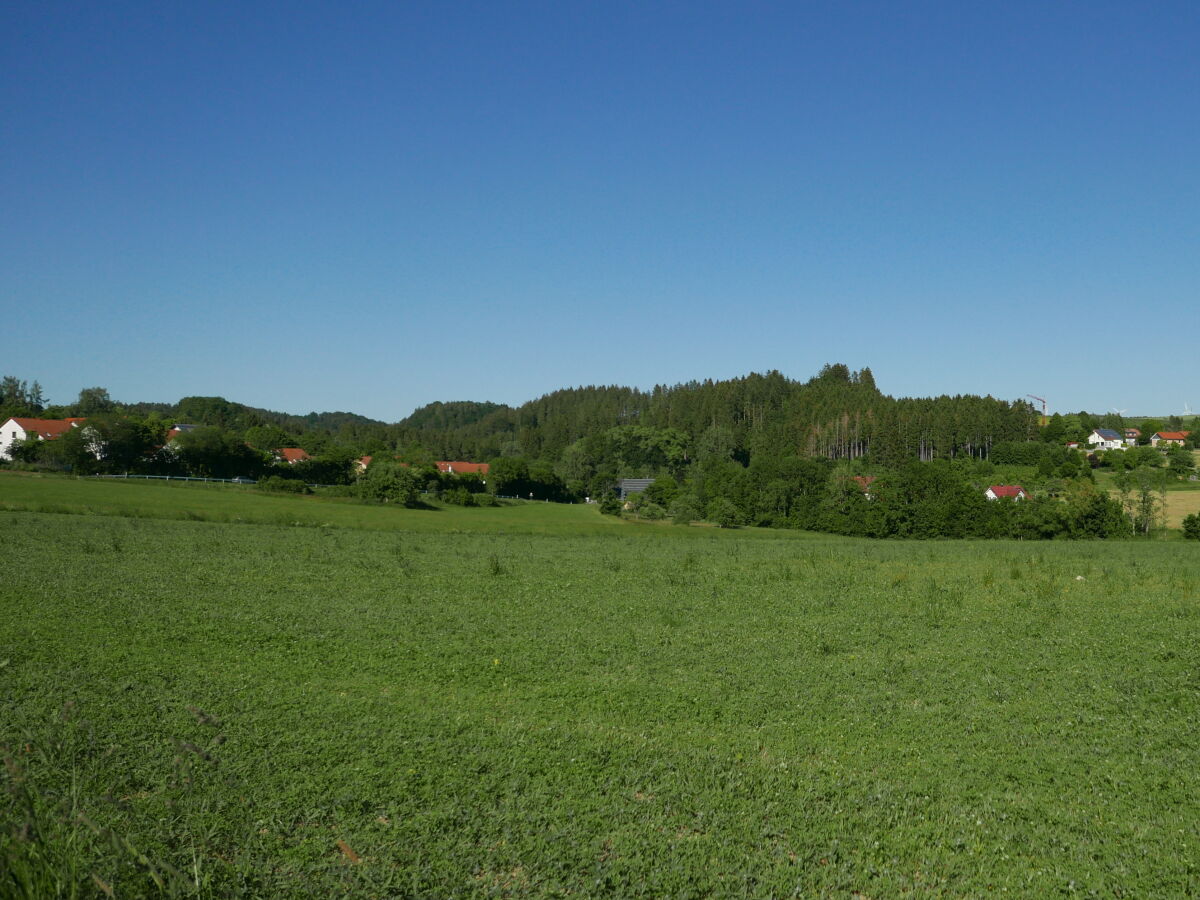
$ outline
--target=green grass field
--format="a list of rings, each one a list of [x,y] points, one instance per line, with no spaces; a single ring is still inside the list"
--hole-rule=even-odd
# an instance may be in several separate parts
[[[254,493],[237,487],[90,482],[0,474],[0,540],[6,564],[0,602],[0,741],[6,761],[0,807],[0,896],[361,896],[365,897],[618,896],[1193,896],[1200,892],[1200,595],[1200,548],[1187,543],[866,542],[784,532],[634,525],[602,518],[593,508],[531,504],[495,509],[414,511]]]

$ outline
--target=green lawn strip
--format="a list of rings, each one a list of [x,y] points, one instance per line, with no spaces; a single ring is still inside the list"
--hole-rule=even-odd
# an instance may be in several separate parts
[[[0,699],[12,713],[0,726],[0,738],[39,785],[58,797],[74,792],[90,819],[211,890],[292,894],[346,889],[367,895],[710,895],[1016,893],[1186,894],[1197,890],[1197,661],[1197,556],[1162,544],[878,543],[650,527],[591,534],[373,532],[9,513],[0,516],[0,534],[12,567],[0,630]],[[132,894],[145,889],[148,868],[75,822],[50,828],[56,865],[80,883],[96,874]],[[29,849],[7,836],[6,853]]]
[[[233,524],[391,531],[428,534],[467,533],[486,535],[514,532],[559,536],[667,530],[676,527],[662,522],[634,522],[600,514],[596,505],[515,501],[493,508],[465,508],[433,502],[428,509],[409,509],[318,495],[283,495],[260,492],[249,486],[216,483],[122,479],[79,479],[0,471],[0,511],[21,511],[75,515],[212,522]],[[744,531],[743,539],[805,540],[809,536],[799,532],[752,529]],[[696,539],[721,539],[717,529],[696,527],[677,529]]]

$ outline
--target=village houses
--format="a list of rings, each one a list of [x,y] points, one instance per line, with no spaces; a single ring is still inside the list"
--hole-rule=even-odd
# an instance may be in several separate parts
[[[61,419],[46,419],[19,417],[12,417],[0,426],[0,459],[12,460],[12,449],[33,437],[41,441],[55,440],[71,429],[79,427],[88,420],[83,417],[77,417]]]

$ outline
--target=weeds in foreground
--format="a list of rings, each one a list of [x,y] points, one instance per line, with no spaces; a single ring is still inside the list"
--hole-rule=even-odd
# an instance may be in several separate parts
[[[55,718],[36,733],[27,733],[17,745],[0,747],[3,766],[0,810],[7,827],[0,835],[0,896],[38,900],[51,897],[138,896],[152,893],[168,897],[221,894],[213,865],[220,816],[214,816],[209,792],[197,789],[198,782],[211,778],[218,765],[212,752],[225,741],[216,719],[198,709],[190,708],[197,722],[211,734],[202,744],[179,739],[172,769],[160,798],[166,809],[159,832],[152,837],[153,848],[125,827],[130,817],[131,797],[114,797],[104,773],[110,773],[116,748],[100,749],[92,724],[79,716],[75,703],[69,701]]]

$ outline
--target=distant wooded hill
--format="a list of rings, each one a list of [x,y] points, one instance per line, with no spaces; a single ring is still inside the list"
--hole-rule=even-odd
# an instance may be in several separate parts
[[[144,403],[116,406],[99,387],[81,392],[89,407],[82,412],[71,407],[48,408],[63,414],[91,415],[109,409],[176,422],[210,425],[241,434],[256,430],[256,441],[280,445],[284,440],[316,453],[334,447],[365,454],[393,452],[431,459],[489,460],[499,457],[521,457],[553,464],[568,464],[572,456],[616,458],[620,472],[653,474],[642,470],[672,468],[713,451],[746,464],[755,456],[802,456],[852,460],[868,454],[878,464],[893,465],[908,459],[952,458],[963,455],[986,458],[995,443],[1033,439],[1038,433],[1038,414],[1028,402],[964,395],[898,399],[880,392],[869,369],[854,372],[842,364],[830,364],[808,381],[793,380],[775,371],[722,381],[706,380],[642,390],[623,386],[587,386],[558,390],[516,407],[477,401],[435,402],[422,407],[398,423],[388,424],[349,412],[314,412],[302,416],[255,408],[219,397],[185,397],[176,404]]]
[[[559,390],[517,407],[465,403],[431,404],[389,429],[396,446],[421,445],[446,458],[485,459],[508,455],[556,461],[580,440],[597,440],[612,429],[647,429],[670,432],[690,457],[712,442],[728,445],[734,457],[746,461],[755,454],[856,458],[869,452],[882,463],[963,455],[986,456],[994,442],[1032,439],[1037,433],[1037,413],[1028,402],[964,395],[920,399],[894,398],[880,392],[869,369],[855,372],[834,363],[806,382],[792,380],[775,371],[722,381],[704,380],[646,390],[614,386],[591,386]]]

